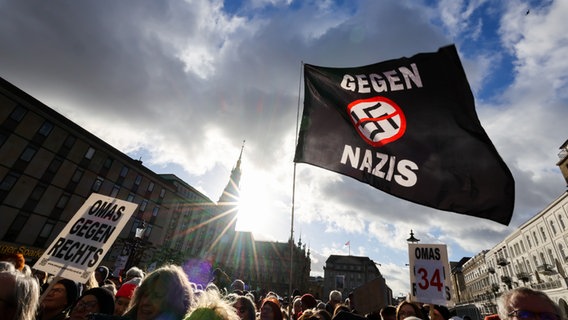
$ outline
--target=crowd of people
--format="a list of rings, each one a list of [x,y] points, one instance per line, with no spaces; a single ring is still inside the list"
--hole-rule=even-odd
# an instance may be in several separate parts
[[[181,266],[165,265],[147,274],[135,266],[126,271],[124,279],[113,277],[106,266],[98,267],[88,282],[80,284],[68,279],[51,277],[44,272],[27,267],[20,256],[0,262],[0,319],[13,320],[108,320],[112,319],[137,320],[420,320],[483,320],[456,316],[443,306],[404,301],[395,306],[387,306],[368,314],[359,314],[348,298],[344,298],[341,292],[336,290],[331,291],[326,302],[318,299],[311,294],[295,291],[290,303],[275,292],[263,294],[248,290],[244,281],[236,278],[227,288],[213,278],[204,286],[191,282]],[[564,316],[557,304],[543,292],[520,286],[501,295],[498,306],[499,314],[493,318],[504,320],[563,320]],[[219,274],[218,269],[211,274]]]

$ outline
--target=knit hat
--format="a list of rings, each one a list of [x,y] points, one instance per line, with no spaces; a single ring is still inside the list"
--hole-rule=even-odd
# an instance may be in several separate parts
[[[66,308],[67,308],[74,304],[78,298],[79,294],[79,289],[77,283],[71,280],[67,279],[61,279],[56,283],[61,284],[65,287],[66,291],[66,297],[67,301]]]
[[[84,292],[81,298],[88,295],[93,295],[97,299],[100,309],[99,313],[112,315],[114,312],[114,298],[112,294],[109,290],[99,287],[95,287]]]
[[[131,299],[135,290],[136,289],[138,285],[132,282],[128,282],[123,284],[122,285],[118,290],[116,294],[116,297],[125,297],[129,299]]]
[[[310,294],[305,294],[301,297],[302,309],[311,309],[316,307],[317,306],[317,302],[314,296]]]
[[[105,266],[99,266],[96,270],[96,272],[100,273],[102,277],[102,281],[100,282],[103,282],[108,278],[109,274],[110,273],[108,268]]]

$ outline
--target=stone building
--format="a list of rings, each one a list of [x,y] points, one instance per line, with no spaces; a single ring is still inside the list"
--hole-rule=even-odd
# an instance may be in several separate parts
[[[251,234],[235,231],[242,150],[225,189],[218,202],[212,200],[173,174],[158,174],[143,165],[142,161],[133,159],[0,77],[0,211],[2,215],[0,226],[0,254],[22,252],[28,264],[32,266],[84,202],[93,192],[136,203],[138,208],[101,263],[117,273],[129,265],[137,265],[149,271],[165,263],[182,264],[194,281],[205,283],[211,279],[211,271],[216,268],[224,269],[232,277],[249,281],[253,288],[288,288],[291,279],[274,273],[274,266],[280,263],[288,273],[292,267],[292,284],[299,287],[308,285],[310,266],[309,252],[301,243],[295,244],[291,240],[285,243],[256,242]],[[136,237],[137,228],[143,232]],[[293,263],[289,262],[293,253]]]

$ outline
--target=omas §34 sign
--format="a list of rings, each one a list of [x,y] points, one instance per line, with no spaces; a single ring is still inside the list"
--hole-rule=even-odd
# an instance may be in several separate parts
[[[449,265],[446,245],[440,244],[409,244],[409,261],[411,292],[411,301],[449,306],[453,304],[451,294],[451,286],[450,269]]]
[[[76,213],[32,268],[82,283],[86,282],[99,264],[136,209],[137,204],[113,198],[99,194],[93,193]]]

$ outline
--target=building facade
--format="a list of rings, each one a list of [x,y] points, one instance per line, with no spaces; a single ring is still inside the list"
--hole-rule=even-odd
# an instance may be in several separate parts
[[[182,264],[195,282],[206,283],[212,278],[208,271],[218,268],[225,270],[231,277],[251,281],[255,288],[288,288],[291,282],[299,287],[308,285],[310,266],[309,252],[301,244],[256,242],[250,233],[242,233],[235,231],[242,150],[225,189],[218,202],[213,201],[173,174],[157,174],[143,165],[142,161],[131,158],[0,77],[0,237],[0,255],[20,252],[24,254],[27,264],[32,265],[61,231],[91,193],[98,193],[138,204],[137,209],[102,262],[117,274],[128,265],[137,265],[149,271],[166,263]],[[282,277],[282,271],[274,272],[278,263],[292,270],[293,279]],[[136,237],[137,227],[144,232]]]
[[[497,300],[504,292],[513,288],[524,286],[543,291],[549,295],[561,308],[564,316],[568,315],[568,279],[566,271],[568,267],[568,192],[564,192],[545,208],[519,227],[502,241],[489,250],[480,253],[465,263],[463,269],[466,288],[460,296],[464,299],[455,302],[459,304],[475,304],[483,315],[493,314],[497,312]],[[561,146],[560,159],[558,164],[564,177],[568,182],[568,143],[566,142]]]
[[[392,304],[393,300],[392,290],[386,284],[383,277],[374,261],[366,257],[347,255],[331,255],[326,261],[324,268],[323,300],[327,301],[330,291],[335,290],[341,291],[345,299],[348,295],[356,289],[376,279],[382,279],[380,291],[380,296],[385,297],[384,305]]]

